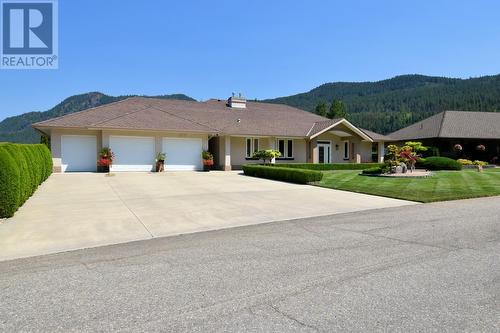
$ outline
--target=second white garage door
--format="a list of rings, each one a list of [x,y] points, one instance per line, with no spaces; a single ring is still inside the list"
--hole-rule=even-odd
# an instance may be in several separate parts
[[[198,138],[163,138],[163,150],[166,154],[165,166],[166,170],[198,170],[202,169],[202,160],[201,156],[202,150],[202,140]]]
[[[144,137],[122,136],[110,136],[109,145],[115,156],[111,171],[151,171],[155,162],[155,142],[154,137]]]

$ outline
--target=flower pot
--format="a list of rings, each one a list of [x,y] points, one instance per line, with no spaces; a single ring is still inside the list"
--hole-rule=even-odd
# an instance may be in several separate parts
[[[210,170],[214,163],[213,164],[213,160],[209,159],[211,160],[203,160],[203,171],[210,171]]]
[[[97,172],[100,173],[108,173],[109,171],[109,166],[104,166],[98,165],[97,168]]]
[[[164,170],[164,161],[162,160],[160,160],[156,162],[156,172],[163,172]]]

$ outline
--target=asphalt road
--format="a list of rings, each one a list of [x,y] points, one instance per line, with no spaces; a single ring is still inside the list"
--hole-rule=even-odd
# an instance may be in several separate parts
[[[392,208],[308,219],[281,222],[157,239],[0,263],[0,331],[47,331],[54,332],[91,331],[182,331],[199,332],[222,331],[431,331],[448,332],[467,331],[500,332],[500,197],[489,198]]]

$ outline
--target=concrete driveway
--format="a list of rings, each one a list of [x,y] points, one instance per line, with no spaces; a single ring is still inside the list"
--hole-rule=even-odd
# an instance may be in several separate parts
[[[53,174],[12,218],[4,220],[0,225],[0,260],[5,260],[152,238],[282,220],[286,220],[413,204],[412,202],[303,185],[298,185],[243,176],[236,172],[180,172],[159,174],[149,173],[120,173],[112,175],[84,173],[66,174]]]

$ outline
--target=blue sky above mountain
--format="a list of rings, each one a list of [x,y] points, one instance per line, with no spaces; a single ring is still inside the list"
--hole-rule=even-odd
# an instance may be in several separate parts
[[[325,82],[346,81],[375,81],[401,74],[412,73],[463,78],[500,73],[500,26],[497,15],[500,11],[500,2],[491,0],[460,2],[448,0],[408,2],[394,1],[235,1],[173,1],[138,1],[59,1],[59,70],[0,71],[0,119],[32,110],[46,110],[71,95],[89,91],[100,91],[112,95],[141,94],[152,95],[184,93],[195,98],[226,97],[232,92],[242,92],[252,98],[265,99],[307,91]]]

